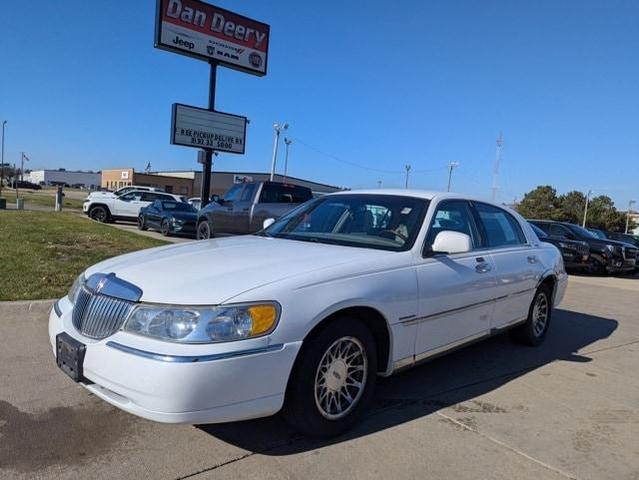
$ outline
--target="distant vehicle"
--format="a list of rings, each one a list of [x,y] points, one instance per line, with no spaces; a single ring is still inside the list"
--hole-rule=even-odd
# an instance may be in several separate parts
[[[587,268],[590,255],[590,249],[587,242],[576,240],[562,239],[551,237],[544,231],[530,222],[531,227],[541,241],[553,244],[560,250],[566,269],[573,270],[582,270]]]
[[[262,229],[264,220],[271,218],[277,219],[299,205],[313,198],[312,192],[309,188],[291,184],[264,181],[235,184],[219,199],[210,203],[198,212],[197,239],[208,239],[219,233],[242,234],[254,233]]]
[[[140,209],[140,213],[138,217],[138,228],[141,230],[146,230],[150,228],[160,231],[164,236],[168,236],[172,234],[195,234],[197,218],[197,211],[192,205],[186,202],[181,202],[165,200],[156,200],[147,206]]]
[[[592,232],[578,225],[565,222],[542,220],[530,220],[530,222],[548,234],[550,238],[585,241],[589,246],[590,252],[588,264],[588,271],[592,273],[601,274],[628,273],[634,272],[636,265],[636,260],[638,249],[631,245],[606,238],[601,240]]]
[[[24,181],[19,180],[11,182],[11,188],[26,189],[36,190],[40,190],[43,188],[38,184],[27,181]]]
[[[639,248],[639,237],[629,234],[615,232],[605,231],[607,237],[614,240],[624,242],[635,246]]]
[[[196,211],[201,209],[201,198],[199,197],[193,197],[188,199],[188,203],[192,205]]]
[[[108,191],[98,191],[90,193],[86,200],[94,198],[105,197],[118,197],[127,193],[135,190],[139,191],[158,192],[164,193],[163,189],[155,187],[143,186],[126,186],[112,192]]]
[[[137,221],[141,208],[145,207],[153,202],[157,200],[163,200],[179,202],[183,202],[183,197],[175,195],[159,192],[134,190],[119,196],[112,196],[92,197],[91,194],[83,204],[83,212],[93,219],[99,222],[108,222],[118,220],[122,220]]]

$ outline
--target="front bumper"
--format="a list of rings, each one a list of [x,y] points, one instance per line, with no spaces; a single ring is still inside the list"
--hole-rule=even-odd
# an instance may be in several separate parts
[[[264,337],[248,346],[246,341],[207,345],[177,345],[167,342],[161,342],[122,332],[100,341],[94,341],[79,334],[73,326],[70,317],[71,303],[65,298],[58,303],[59,316],[53,308],[49,320],[49,335],[54,353],[56,334],[64,332],[87,345],[84,363],[84,377],[89,381],[82,384],[94,394],[113,405],[135,415],[159,422],[196,424],[226,422],[266,416],[276,413],[282,406],[288,378],[302,342],[277,345],[268,344],[268,337]]]

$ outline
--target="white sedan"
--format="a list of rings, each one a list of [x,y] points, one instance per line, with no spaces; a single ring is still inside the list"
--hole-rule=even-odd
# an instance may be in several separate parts
[[[92,266],[79,276],[68,295],[58,301],[50,314],[49,335],[59,368],[97,396],[130,413],[156,421],[175,423],[215,423],[267,416],[282,410],[286,419],[301,431],[323,436],[339,434],[352,425],[370,403],[377,375],[387,376],[459,346],[511,329],[513,337],[530,346],[541,344],[548,330],[552,311],[564,295],[567,278],[558,248],[540,241],[525,220],[512,210],[454,194],[405,190],[376,190],[331,194],[309,201],[255,235],[223,238],[157,248],[124,255]]]

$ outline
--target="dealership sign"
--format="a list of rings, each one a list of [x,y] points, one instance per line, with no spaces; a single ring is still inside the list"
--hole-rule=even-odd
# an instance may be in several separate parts
[[[222,65],[260,76],[266,75],[270,26],[265,24],[197,0],[157,0],[157,13],[155,39],[156,47],[208,61],[214,61]]]
[[[244,154],[245,148],[246,125],[247,121],[246,117],[189,106],[175,103],[172,109],[171,134],[171,144],[207,149],[229,153]]]

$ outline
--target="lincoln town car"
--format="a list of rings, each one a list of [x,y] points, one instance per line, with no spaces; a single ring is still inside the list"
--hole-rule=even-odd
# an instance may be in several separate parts
[[[524,345],[535,347],[545,339],[551,325],[552,312],[564,295],[567,277],[560,252],[553,245],[540,241],[530,226],[519,214],[499,205],[459,195],[421,190],[379,190],[338,192],[310,200],[277,220],[265,219],[263,229],[252,235],[209,239],[139,251],[98,263],[80,274],[67,295],[56,302],[49,318],[49,337],[59,369],[101,399],[129,413],[160,422],[194,424],[227,422],[272,415],[278,412],[298,431],[319,436],[338,435],[353,425],[371,403],[377,378],[386,376],[475,341],[505,332]]]

